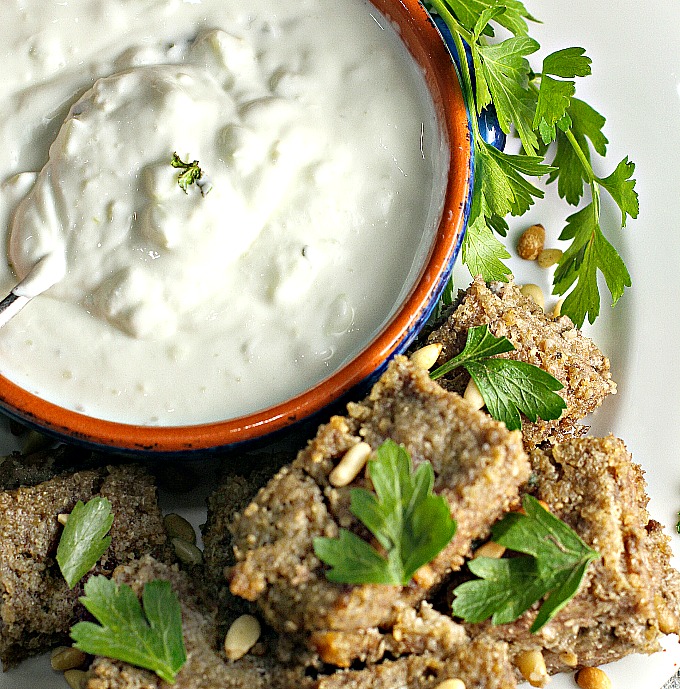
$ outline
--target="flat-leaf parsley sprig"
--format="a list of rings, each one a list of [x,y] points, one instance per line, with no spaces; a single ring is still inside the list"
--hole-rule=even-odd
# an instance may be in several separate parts
[[[58,546],[56,558],[61,572],[71,589],[94,567],[111,543],[111,538],[108,534],[114,519],[110,502],[105,498],[97,496],[85,503],[78,501],[71,512],[62,532]]]
[[[485,325],[468,328],[466,346],[458,355],[431,372],[430,377],[435,380],[460,367],[464,367],[470,374],[481,394],[490,416],[505,423],[509,430],[521,429],[521,412],[534,422],[539,418],[546,420],[558,419],[566,406],[566,401],[555,392],[564,387],[561,382],[542,369],[529,363],[494,356],[512,351],[516,348],[507,338],[494,336]]]
[[[430,0],[426,4],[439,14],[450,30],[460,60],[462,89],[469,105],[477,115],[493,105],[502,130],[508,135],[514,128],[522,144],[521,155],[504,154],[483,140],[475,116],[472,121],[476,175],[468,227],[461,254],[472,275],[482,275],[485,280],[506,280],[510,271],[503,261],[510,256],[497,236],[507,234],[506,215],[522,216],[544,192],[527,179],[547,175],[547,182],[558,182],[558,194],[570,204],[578,206],[589,187],[590,203],[569,217],[559,239],[571,242],[558,264],[554,277],[553,294],[567,295],[561,310],[580,327],[586,318],[592,323],[599,314],[600,302],[597,275],[602,272],[614,305],[632,281],[624,262],[606,238],[601,227],[601,190],[607,191],[621,210],[621,226],[638,215],[638,199],[632,175],[636,166],[625,157],[608,177],[597,177],[590,162],[593,151],[604,157],[608,141],[601,131],[605,119],[586,103],[575,98],[575,79],[591,74],[590,61],[582,48],[572,47],[554,52],[544,59],[540,73],[532,70],[528,57],[540,49],[539,43],[528,35],[528,21],[534,20],[520,0]],[[487,40],[494,35],[494,23],[510,33],[510,37],[492,44]],[[544,162],[553,142],[555,152],[551,164]],[[475,72],[473,79],[466,57],[467,45]]]
[[[331,567],[325,574],[331,582],[353,584],[388,584],[406,586],[419,568],[432,561],[454,536],[457,524],[451,517],[448,503],[444,497],[433,494],[434,474],[432,465],[426,461],[413,470],[410,455],[404,447],[388,439],[375,451],[375,457],[367,466],[376,493],[360,488],[352,488],[350,510],[374,536],[384,551],[380,552],[366,541],[347,529],[340,529],[339,539],[316,537],[313,544],[315,553],[320,560]]]
[[[492,528],[492,541],[524,555],[502,559],[482,557],[468,561],[470,572],[481,578],[460,584],[453,592],[452,614],[469,622],[480,622],[491,617],[494,624],[504,624],[514,621],[535,603],[546,596],[529,630],[534,633],[552,619],[576,594],[590,564],[600,558],[599,554],[584,543],[571,528],[548,511],[532,496],[526,495],[523,500],[524,513],[509,513]]]
[[[144,584],[141,604],[132,589],[125,584],[119,585],[101,575],[90,578],[85,584],[85,596],[79,599],[100,624],[89,622],[79,622],[70,631],[76,647],[87,653],[117,659],[153,671],[163,680],[172,684],[187,657],[183,639],[181,607],[178,598],[167,581],[155,580]]]

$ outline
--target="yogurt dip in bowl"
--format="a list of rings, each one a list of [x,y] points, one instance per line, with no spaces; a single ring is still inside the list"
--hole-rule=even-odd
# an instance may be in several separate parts
[[[0,330],[0,402],[9,414],[63,437],[122,450],[164,453],[193,452],[254,439],[315,413],[375,373],[412,339],[445,283],[461,241],[471,181],[468,117],[449,54],[424,9],[414,0],[296,0],[255,0],[245,6],[235,0],[80,0],[68,4],[33,0],[12,3],[1,31],[6,76],[0,86],[0,225],[7,233],[9,265],[0,272],[0,284],[6,293],[22,278],[27,297],[54,283]]]

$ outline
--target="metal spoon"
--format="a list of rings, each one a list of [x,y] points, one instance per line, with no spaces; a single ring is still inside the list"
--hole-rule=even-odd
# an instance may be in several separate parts
[[[65,256],[63,251],[55,251],[41,258],[33,267],[25,278],[18,283],[0,303],[0,327],[2,327],[22,309],[31,299],[45,291],[58,282],[64,277],[66,270]]]

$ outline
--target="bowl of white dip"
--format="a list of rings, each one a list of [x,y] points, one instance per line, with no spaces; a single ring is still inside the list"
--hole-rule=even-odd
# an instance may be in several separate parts
[[[423,324],[445,284],[462,241],[471,187],[471,148],[467,113],[450,56],[435,26],[417,0],[252,0],[205,0],[195,3],[148,0],[80,0],[74,4],[29,0],[11,5],[0,31],[5,75],[0,90],[0,226],[6,231],[9,261],[0,270],[0,286],[7,294],[19,281],[28,304],[0,330],[0,405],[11,416],[59,437],[123,451],[190,454],[253,440],[315,414],[377,374],[393,354],[404,350]]]

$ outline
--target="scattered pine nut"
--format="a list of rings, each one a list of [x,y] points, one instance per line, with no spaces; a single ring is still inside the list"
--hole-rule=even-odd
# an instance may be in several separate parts
[[[372,451],[371,445],[363,441],[351,447],[344,455],[340,461],[329,474],[329,482],[335,487],[342,487],[346,486],[353,481],[366,464]]]
[[[517,252],[520,257],[527,260],[535,260],[543,249],[545,240],[545,229],[543,225],[539,224],[535,224],[527,228],[520,237],[517,244]]]
[[[64,677],[67,683],[71,689],[82,689],[82,688],[87,677],[87,673],[85,671],[76,669],[69,669],[64,672]]]
[[[576,681],[578,686],[582,689],[612,689],[612,684],[610,679],[605,672],[598,668],[594,667],[585,667],[576,674]]]
[[[436,686],[434,689],[466,689],[466,686],[463,681],[457,678],[453,678],[445,680]]]
[[[69,513],[61,513],[57,515],[57,521],[63,526],[65,526],[68,521],[69,517]]]
[[[489,541],[475,550],[472,556],[472,560],[480,557],[488,557],[498,559],[502,557],[506,549],[505,547],[493,541]]]
[[[520,653],[515,659],[515,664],[524,678],[534,687],[542,687],[546,685],[549,679],[544,657],[540,650],[533,650]]]
[[[165,515],[163,520],[165,529],[170,538],[180,538],[190,543],[195,544],[196,542],[196,534],[194,529],[190,522],[178,514],[174,513],[170,513]]]
[[[481,410],[486,404],[476,384],[471,377],[462,397],[476,410]]]
[[[425,370],[430,370],[434,365],[439,357],[443,348],[443,343],[432,343],[417,350],[411,354],[410,359],[415,367]]]
[[[575,652],[567,651],[559,654],[559,660],[563,663],[569,667],[575,667],[578,663],[578,657]]]
[[[542,268],[547,268],[552,266],[559,262],[563,254],[563,250],[551,248],[552,249],[544,249],[538,254],[537,261],[538,265]]]
[[[566,299],[562,298],[557,301],[557,302],[554,307],[552,312],[552,316],[555,318],[559,318],[561,315],[562,306],[563,306],[565,300]]]
[[[543,293],[541,289],[538,285],[531,283],[527,283],[520,288],[520,292],[525,296],[531,299],[539,306],[544,310],[545,304],[545,299]]]
[[[53,670],[62,672],[82,667],[87,659],[87,655],[82,651],[74,647],[60,646],[53,650],[50,657],[50,663]]]
[[[194,544],[176,537],[171,539],[171,543],[178,559],[185,565],[200,565],[203,561],[203,555],[200,549]]]
[[[236,619],[230,627],[225,637],[224,646],[225,653],[228,659],[234,661],[244,656],[257,642],[261,633],[261,629],[259,621],[252,615],[245,614]]]

